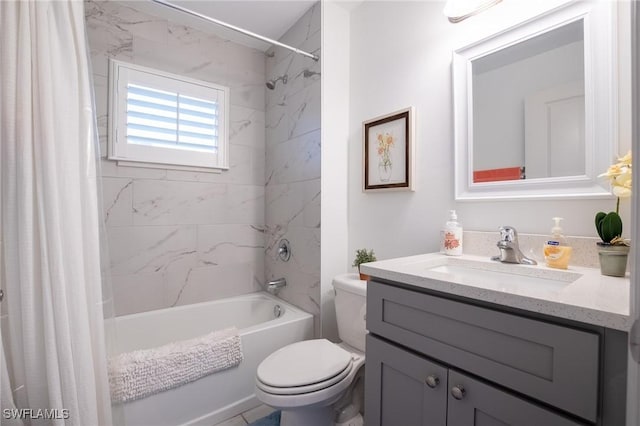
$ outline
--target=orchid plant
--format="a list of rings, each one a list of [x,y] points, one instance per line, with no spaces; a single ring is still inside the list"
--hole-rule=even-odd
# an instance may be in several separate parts
[[[632,155],[630,151],[623,157],[618,159],[618,162],[610,166],[607,171],[599,176],[608,178],[614,194],[617,198],[615,212],[603,213],[605,212],[597,212],[595,219],[595,226],[600,237],[605,244],[620,245],[630,245],[622,237],[623,222],[619,215],[620,198],[631,198],[632,190]]]
[[[390,149],[394,146],[395,142],[393,136],[388,133],[383,134],[377,134],[378,147],[377,151],[380,158],[380,163],[378,164],[382,166],[386,169],[392,165],[390,154]]]

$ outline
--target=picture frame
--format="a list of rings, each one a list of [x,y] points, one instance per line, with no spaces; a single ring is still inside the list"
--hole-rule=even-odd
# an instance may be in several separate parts
[[[378,191],[414,191],[414,155],[413,106],[368,120],[363,122],[363,192]]]

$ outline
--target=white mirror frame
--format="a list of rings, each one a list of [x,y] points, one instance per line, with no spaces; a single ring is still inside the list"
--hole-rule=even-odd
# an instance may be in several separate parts
[[[612,197],[607,181],[596,177],[605,171],[618,154],[617,85],[617,73],[616,2],[595,1],[591,2],[573,2],[545,13],[494,35],[456,50],[453,55],[454,126],[455,140],[455,200],[524,199],[548,199],[573,197],[592,198],[605,198]],[[580,19],[584,19],[585,73],[585,175],[479,183],[473,183],[473,136],[472,61]]]

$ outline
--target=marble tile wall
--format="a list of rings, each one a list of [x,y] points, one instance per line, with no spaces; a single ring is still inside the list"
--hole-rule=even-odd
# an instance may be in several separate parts
[[[91,53],[102,157],[106,154],[107,129],[108,61],[110,57],[230,87],[230,170],[219,174],[122,166],[102,158],[103,189],[103,205],[107,226],[115,310],[120,315],[232,296],[260,290],[265,277],[265,53],[184,26],[140,12],[130,7],[134,2],[85,1],[86,21]],[[296,169],[281,173],[272,173],[274,181],[284,182]],[[308,223],[314,220],[312,213],[301,211],[299,220]],[[309,113],[303,108],[294,112],[307,119]],[[303,137],[304,133],[294,129],[290,133]],[[303,235],[291,238],[306,241]],[[296,191],[310,190],[306,186]]]
[[[279,296],[314,315],[316,336],[320,334],[320,162],[320,63],[281,48],[269,49],[266,62],[267,79],[274,79],[286,74],[288,78],[286,85],[279,81],[275,89],[266,91],[266,183],[265,236],[266,240],[265,263],[266,280],[285,277],[288,285]],[[320,4],[316,2],[287,32],[279,41],[320,56]],[[292,249],[292,257],[287,263],[277,257],[278,242],[283,238],[289,239]]]

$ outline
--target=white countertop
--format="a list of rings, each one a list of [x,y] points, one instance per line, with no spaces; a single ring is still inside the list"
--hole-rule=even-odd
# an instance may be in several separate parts
[[[599,269],[570,266],[568,270],[551,269],[543,265],[532,266],[513,264],[503,264],[493,261],[486,257],[467,255],[451,257],[438,253],[432,253],[362,264],[361,272],[370,276],[411,285],[416,287],[553,316],[624,331],[628,331],[631,327],[632,321],[630,317],[630,283],[628,277],[622,278],[602,276]],[[464,274],[438,272],[434,266],[449,259],[453,259],[461,265],[468,263],[481,270],[485,267],[494,271],[494,276],[503,276],[509,279],[484,279]],[[543,281],[539,278],[546,279],[555,278],[555,280]]]

